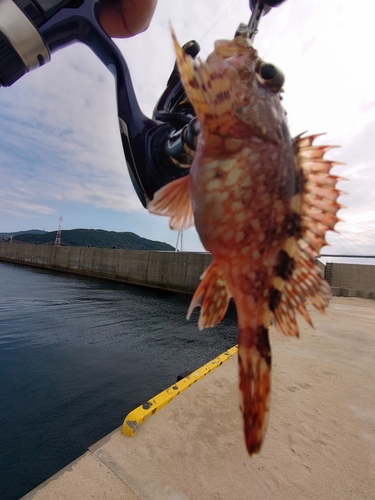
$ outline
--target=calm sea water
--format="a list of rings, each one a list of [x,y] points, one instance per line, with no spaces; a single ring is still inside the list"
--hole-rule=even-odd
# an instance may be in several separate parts
[[[189,323],[184,321],[190,297],[182,295],[24,267],[0,262],[0,500],[11,500],[19,498],[83,453],[89,446],[120,425],[128,412],[176,381],[176,376],[183,371],[197,368],[235,344],[237,335],[235,312],[231,308],[224,320],[218,327],[200,332],[197,327],[197,312]]]

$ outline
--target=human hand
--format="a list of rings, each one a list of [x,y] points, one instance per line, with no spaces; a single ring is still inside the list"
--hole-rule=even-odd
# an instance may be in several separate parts
[[[125,38],[132,37],[144,31],[148,28],[156,8],[157,0],[103,0],[102,9],[100,13],[100,24],[109,36],[116,38]]]

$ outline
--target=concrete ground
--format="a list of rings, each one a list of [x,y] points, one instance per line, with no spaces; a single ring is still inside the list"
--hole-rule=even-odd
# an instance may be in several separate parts
[[[181,394],[166,407],[143,424],[133,438],[125,436],[118,429],[93,446],[80,458],[23,498],[29,500],[71,499],[152,500],[240,500],[244,499],[375,500],[375,301],[366,299],[335,297],[332,301],[326,318],[310,310],[316,329],[312,329],[301,322],[301,339],[285,338],[272,330],[271,339],[273,354],[273,380],[271,412],[267,436],[260,454],[249,458],[245,450],[240,413],[238,407],[237,360],[235,356]]]

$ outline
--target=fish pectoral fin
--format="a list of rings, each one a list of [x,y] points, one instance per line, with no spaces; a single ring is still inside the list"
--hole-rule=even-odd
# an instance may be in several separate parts
[[[223,134],[227,133],[233,121],[233,110],[235,103],[235,99],[232,82],[225,72],[219,70],[215,65],[196,59],[191,58],[181,47],[172,28],[171,32],[175,48],[177,65],[185,91],[194,108],[196,114],[199,121],[205,125],[203,133],[209,131]]]
[[[181,231],[193,226],[194,224],[194,218],[189,188],[189,176],[186,176],[171,182],[156,192],[152,200],[147,207],[150,213],[167,216],[170,216],[170,228],[176,230]]]
[[[201,282],[196,291],[191,302],[187,315],[188,321],[194,309],[199,306],[201,307],[200,315],[198,325],[200,330],[209,327],[213,327],[220,323],[227,310],[231,295],[227,287],[224,276],[218,264],[214,260],[203,274],[201,278]]]

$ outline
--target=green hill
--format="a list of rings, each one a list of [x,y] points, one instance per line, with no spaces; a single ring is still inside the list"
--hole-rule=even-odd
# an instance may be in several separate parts
[[[43,234],[47,231],[41,230],[33,229],[31,230],[26,231],[10,232],[11,233],[0,232],[0,240],[4,239],[5,240],[9,240],[10,236],[13,236],[27,234]]]
[[[141,250],[172,251],[175,249],[170,245],[163,242],[153,241],[139,236],[130,232],[119,232],[94,229],[76,229],[72,230],[62,230],[61,246],[89,247],[102,248],[111,248]],[[56,231],[39,234],[31,234],[15,235],[13,239],[13,243],[30,243],[44,245],[54,245],[56,235]]]

